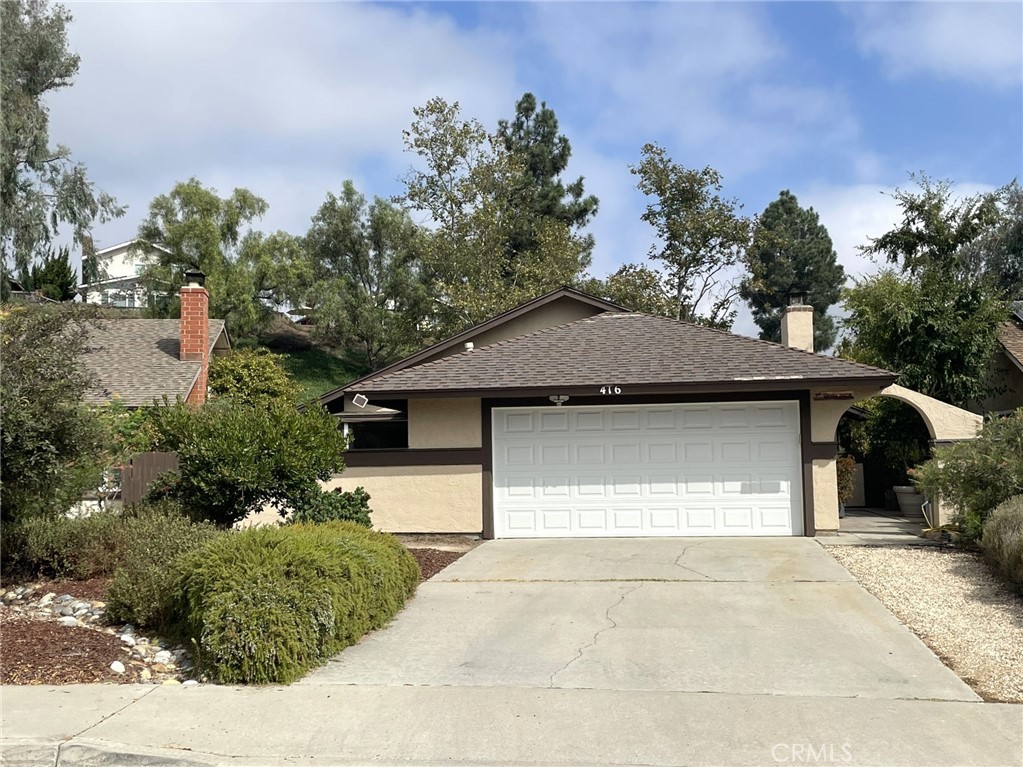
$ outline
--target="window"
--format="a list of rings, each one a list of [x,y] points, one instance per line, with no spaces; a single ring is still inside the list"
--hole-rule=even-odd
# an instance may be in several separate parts
[[[350,450],[405,449],[409,448],[408,439],[407,400],[370,401],[366,409],[346,412],[350,419],[346,421],[350,440]]]
[[[348,425],[351,441],[349,449],[354,450],[385,449],[408,449],[408,420],[395,421],[384,421],[353,423]]]

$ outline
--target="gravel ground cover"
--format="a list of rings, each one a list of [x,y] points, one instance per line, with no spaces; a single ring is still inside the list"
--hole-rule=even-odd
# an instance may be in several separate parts
[[[880,547],[854,547],[828,546],[828,551],[857,578],[859,582],[910,629],[985,700],[1023,703],[1023,599],[1005,585],[976,553],[947,548],[890,546]]]

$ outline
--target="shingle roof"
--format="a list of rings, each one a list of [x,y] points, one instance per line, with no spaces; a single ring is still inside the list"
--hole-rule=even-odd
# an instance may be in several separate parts
[[[146,406],[166,396],[172,402],[179,396],[186,397],[200,372],[199,361],[183,361],[179,360],[180,340],[180,321],[176,319],[112,319],[99,321],[89,330],[89,350],[83,361],[98,379],[99,387],[85,396],[87,402],[105,402],[116,396],[128,407]],[[213,348],[225,328],[223,320],[209,319],[209,350]]]
[[[1010,320],[1001,324],[998,330],[998,340],[1007,353],[1011,356],[1017,365],[1023,368],[1023,328],[1018,324]]]
[[[380,392],[430,392],[600,386],[606,384],[637,386],[641,385],[756,384],[780,380],[834,381],[874,379],[890,382],[896,374],[874,367],[741,336],[724,331],[640,313],[607,312],[437,360],[368,378],[347,387],[349,391]]]

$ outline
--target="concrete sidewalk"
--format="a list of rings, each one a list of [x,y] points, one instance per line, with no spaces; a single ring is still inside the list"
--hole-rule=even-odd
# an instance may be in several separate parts
[[[754,765],[824,763],[894,767],[1018,766],[1023,763],[1023,707],[966,702],[552,689],[302,685],[285,688],[244,689],[217,687],[92,686],[4,688],[3,693],[3,764],[8,765],[197,765],[268,766],[285,764],[324,767],[370,764],[437,765]]]

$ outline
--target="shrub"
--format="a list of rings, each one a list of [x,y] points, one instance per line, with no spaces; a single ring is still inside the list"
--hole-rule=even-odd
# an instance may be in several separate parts
[[[287,518],[288,524],[301,523],[309,523],[318,524],[335,521],[348,521],[367,527],[371,527],[369,502],[370,496],[361,486],[352,491],[344,492],[339,488],[332,491],[315,493],[306,501],[297,505]]]
[[[228,397],[249,404],[268,405],[275,401],[284,400],[288,402],[297,402],[299,387],[282,365],[283,356],[273,354],[263,349],[236,349],[230,355],[212,358],[209,373],[209,387],[212,394]]]
[[[316,480],[325,480],[344,469],[343,455],[348,442],[338,429],[334,417],[321,407],[311,406],[302,411],[289,404],[265,406],[248,405],[225,398],[194,409],[182,403],[155,409],[153,418],[160,438],[157,448],[177,452],[179,460],[179,471],[161,484],[161,490],[180,503],[193,518],[211,521],[221,527],[228,527],[268,504],[293,507],[319,490]]]
[[[135,517],[126,517],[124,523],[131,534],[120,553],[107,594],[107,612],[113,621],[160,628],[167,622],[170,604],[176,583],[173,565],[178,557],[203,545],[217,535],[225,534],[210,523],[194,522],[173,508],[164,506],[151,509],[142,508],[132,512]]]
[[[182,638],[192,644],[199,670],[212,680],[223,683],[289,683],[369,631],[382,626],[399,610],[418,584],[418,565],[403,545],[391,536],[350,523],[334,522],[325,524],[251,528],[217,538],[177,560],[178,587],[173,606],[173,621]]]
[[[856,462],[854,457],[848,455],[844,455],[837,458],[836,467],[838,491],[838,501],[843,504],[848,504],[851,500],[853,496],[855,487],[855,476]]]
[[[3,532],[4,544],[4,568],[7,573],[14,571],[24,575],[60,578],[82,579],[110,575],[125,544],[125,535],[119,514],[114,512],[99,512],[83,518],[51,517],[35,517],[6,525]]]
[[[984,524],[981,545],[985,558],[994,566],[996,570],[1018,589],[1023,590],[1023,496],[1016,496],[999,505],[989,516]]]
[[[917,486],[931,498],[939,497],[953,506],[960,515],[961,531],[965,534],[975,530],[997,506],[1012,497],[1023,494],[1023,410],[1019,410],[1009,417],[993,419],[986,423],[977,438],[936,450],[933,460],[917,469],[915,477]]]
[[[175,504],[162,504],[155,506],[142,506],[120,512],[106,511],[79,518],[58,517],[50,518],[31,518],[4,528],[4,572],[17,572],[24,575],[77,579],[110,576],[124,561],[129,551],[147,537],[159,535],[168,526],[190,524]]]

